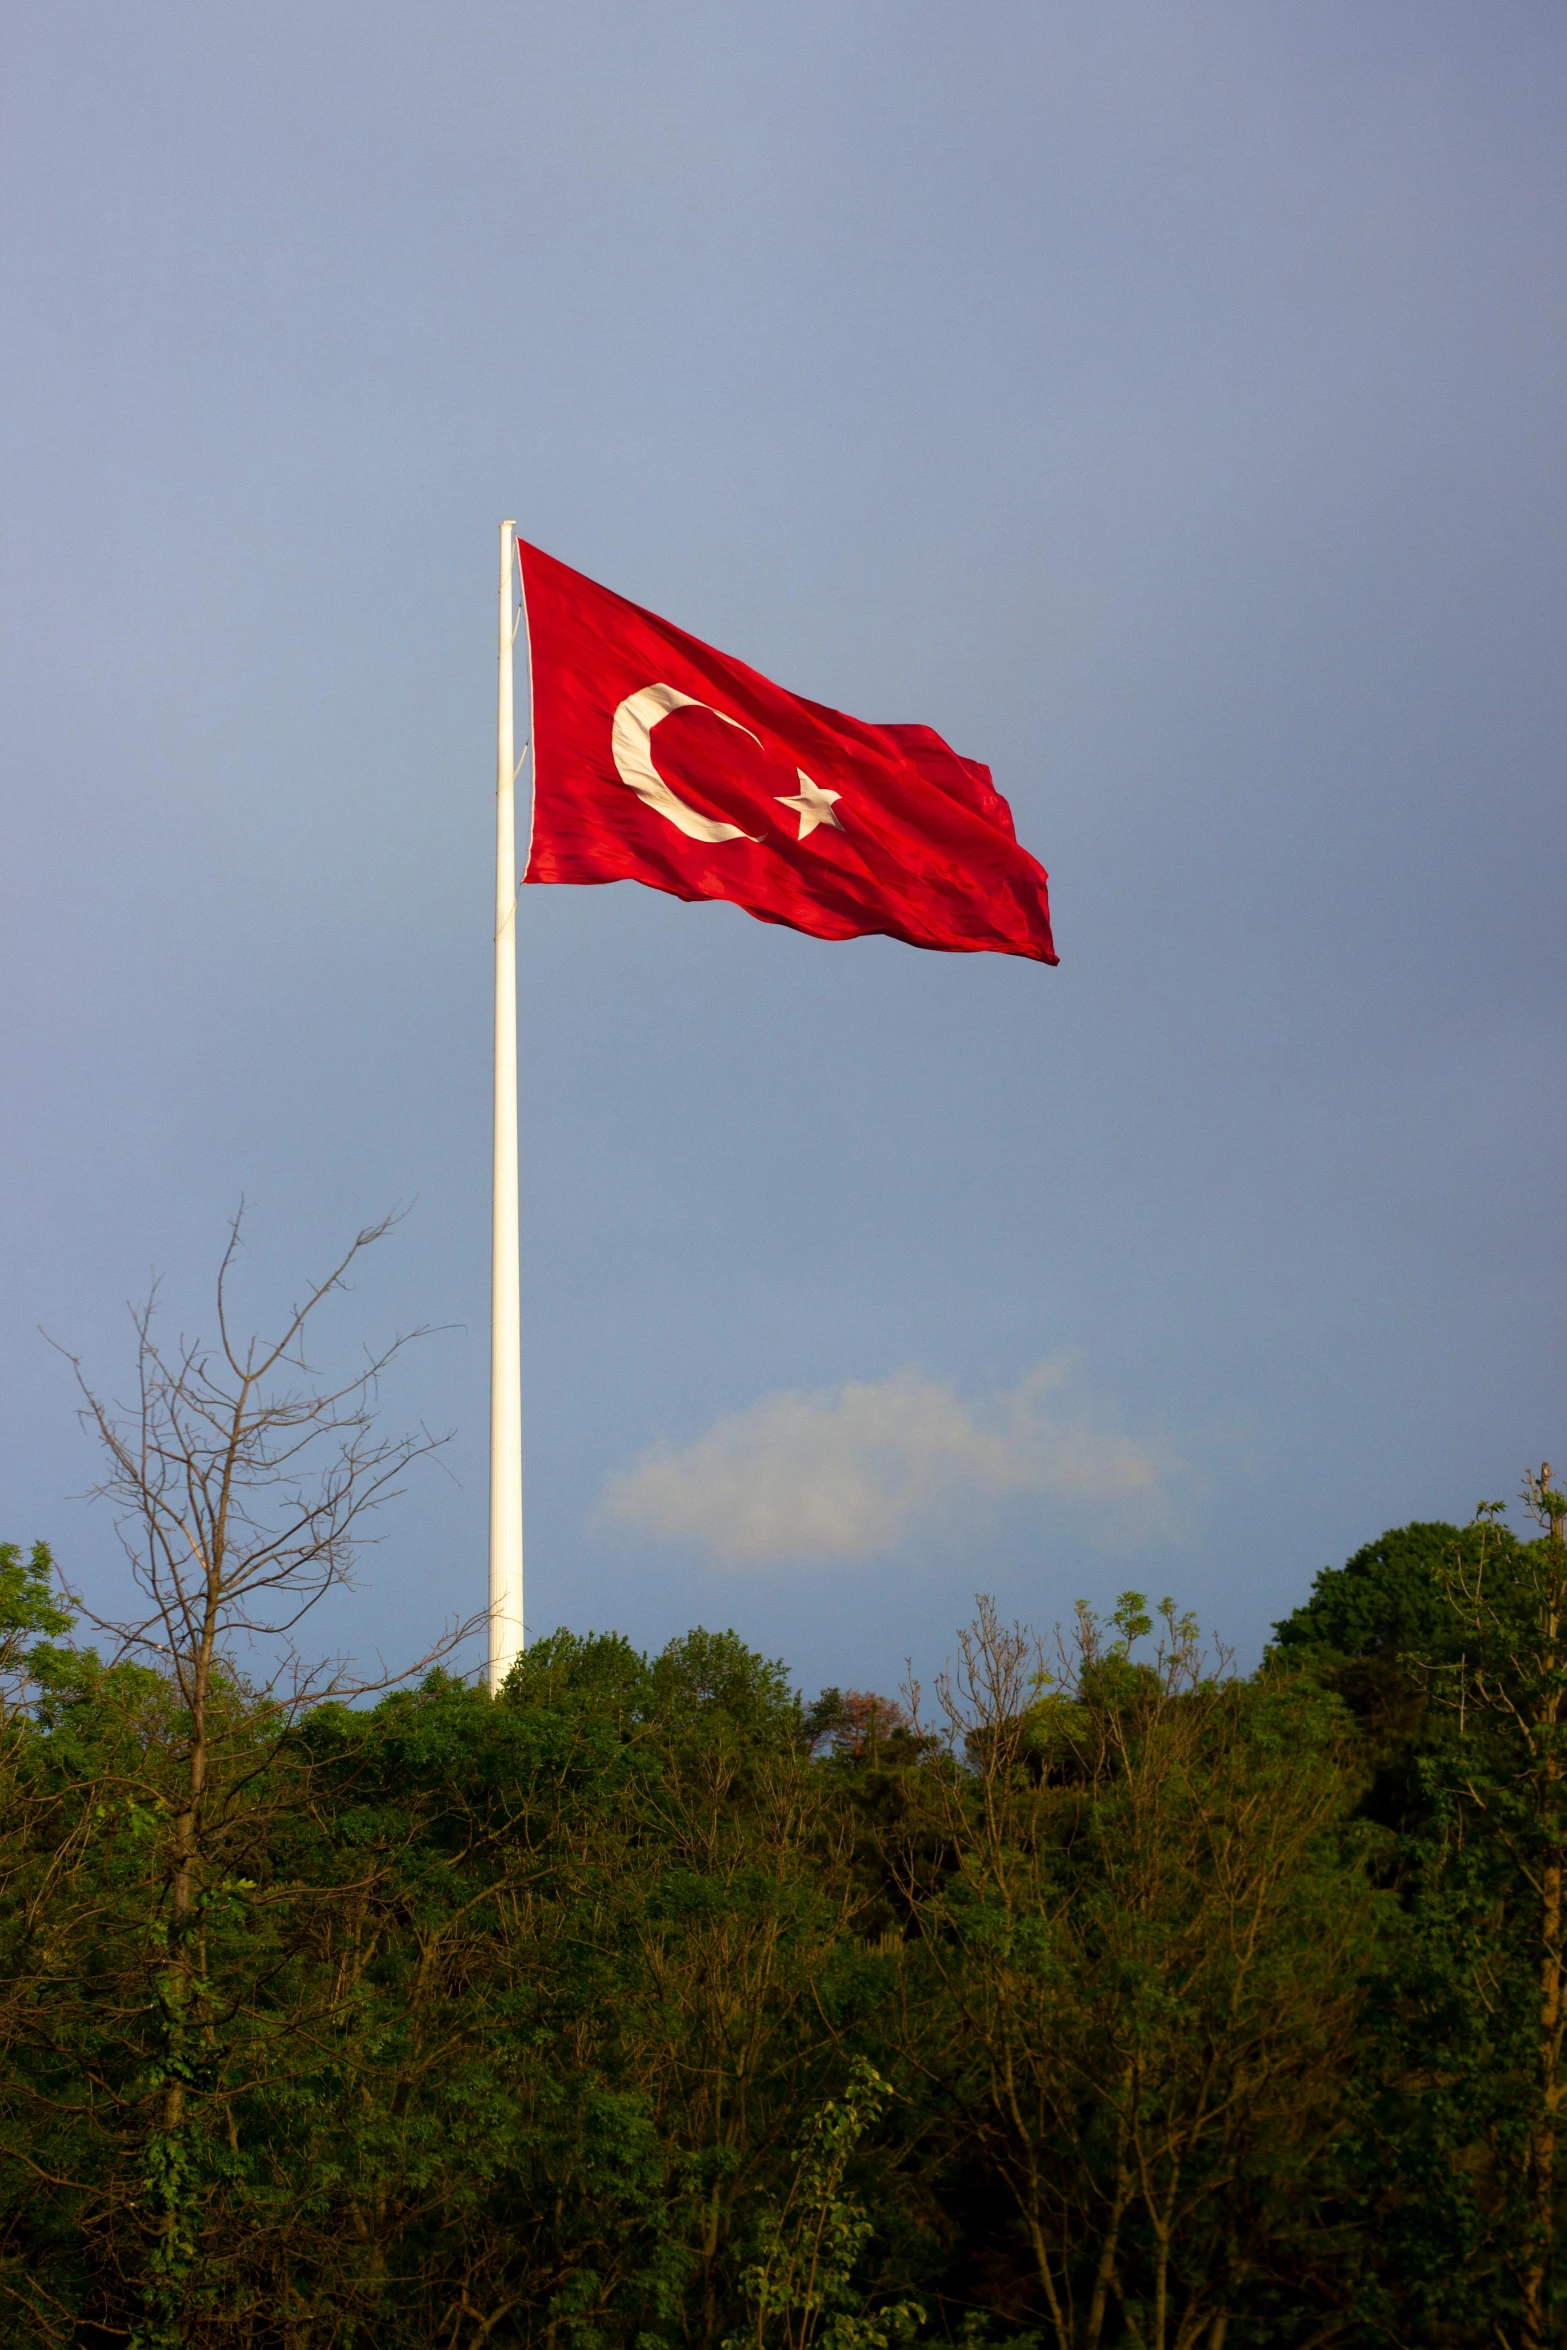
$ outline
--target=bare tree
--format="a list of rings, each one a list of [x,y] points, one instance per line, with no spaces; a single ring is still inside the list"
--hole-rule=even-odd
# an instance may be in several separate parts
[[[319,1312],[395,1218],[363,1229],[327,1274],[312,1284],[270,1337],[238,1335],[233,1291],[241,1246],[241,1214],[235,1216],[217,1273],[215,1344],[183,1337],[168,1347],[156,1330],[157,1289],[134,1313],[136,1380],[129,1404],[110,1403],[89,1384],[74,1356],[84,1423],[102,1443],[108,1470],[94,1491],[110,1502],[144,1608],[124,1624],[81,1610],[114,1643],[113,1664],[148,1667],[163,1731],[146,1751],[146,1784],[128,1794],[162,1824],[146,1884],[151,1907],[145,1944],[162,2044],[139,2162],[155,2239],[142,2289],[145,2306],[175,2308],[196,2260],[196,2233],[182,2204],[194,2083],[222,2107],[221,2069],[208,2059],[220,2035],[256,2004],[253,1984],[209,1980],[208,1931],[224,1907],[352,1893],[353,1886],[259,1888],[246,1870],[285,1791],[270,1784],[302,1711],[325,1700],[364,1697],[409,1675],[365,1676],[302,1661],[296,1640],[301,1621],[334,1589],[347,1585],[372,1512],[401,1491],[406,1471],[445,1441],[424,1429],[387,1437],[376,1424],[381,1378],[418,1331],[394,1339],[342,1379],[322,1376],[308,1351]],[[475,1627],[461,1623],[410,1670],[421,1673]]]
[[[238,1675],[240,1646],[272,1651],[272,1669],[255,1695],[275,1730],[285,1730],[306,1704],[388,1685],[301,1665],[293,1637],[301,1621],[333,1589],[347,1584],[369,1513],[398,1494],[408,1467],[446,1442],[424,1430],[387,1437],[376,1428],[380,1379],[423,1329],[399,1335],[341,1382],[322,1381],[305,1351],[315,1316],[361,1257],[393,1227],[394,1215],[360,1231],[332,1269],[307,1290],[273,1338],[235,1335],[232,1286],[241,1246],[242,1208],[231,1224],[216,1283],[217,1344],[183,1338],[166,1350],[155,1333],[156,1290],[132,1313],[138,1342],[135,1398],[129,1407],[110,1405],[88,1385],[76,1357],[70,1357],[84,1400],[81,1416],[108,1455],[108,1473],[93,1491],[118,1509],[117,1529],[148,1610],[136,1621],[111,1625],[85,1608],[90,1620],[168,1678],[188,1719],[188,1800],[175,1828],[169,1880],[175,1932],[192,1911],[213,1754],[214,1699]]]

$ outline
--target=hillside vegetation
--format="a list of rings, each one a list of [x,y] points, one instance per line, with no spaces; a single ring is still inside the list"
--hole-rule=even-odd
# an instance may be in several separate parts
[[[732,1632],[696,1631],[649,1658],[617,1636],[558,1633],[531,1646],[496,1699],[440,1670],[375,1702],[280,1704],[215,1657],[198,1727],[176,1668],[78,1645],[43,1551],[0,1550],[6,1700],[0,1751],[0,2335],[7,2343],[580,2350],[872,2350],[912,2342],[1195,2350],[1258,2344],[1544,2344],[1561,2322],[1552,2263],[1560,2038],[1563,1506],[1544,1473],[1530,1485],[1538,1533],[1415,1523],[1322,1575],[1254,1675],[1205,1658],[1191,1620],[1137,1597],[1043,1645],[984,1605],[923,1704],[828,1690],[811,1705]]]

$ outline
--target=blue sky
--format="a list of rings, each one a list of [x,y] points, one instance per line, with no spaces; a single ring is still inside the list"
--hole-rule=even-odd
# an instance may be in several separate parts
[[[805,693],[872,719],[924,721],[991,766],[1052,881],[1061,967],[818,942],[634,889],[527,892],[521,931],[528,1620],[663,1639],[697,1621],[731,1624],[814,1686],[929,1674],[980,1588],[1040,1625],[1129,1584],[1178,1594],[1247,1659],[1321,1565],[1410,1516],[1462,1515],[1567,1441],[1562,1371],[1564,470],[1567,21],[1557,6],[1281,0],[1279,5],[631,4],[98,8],[59,0],[7,12],[0,109],[5,811],[0,1533],[48,1537],[86,1590],[113,1605],[120,1571],[51,1331],[112,1389],[131,1361],[125,1305],[159,1269],[170,1321],[200,1328],[227,1214],[246,1197],[258,1318],[364,1220],[412,1202],[334,1324],[340,1344],[436,1323],[389,1388],[387,1413],[455,1432],[394,1512],[322,1641],[407,1656],[484,1588],[494,531],[504,513],[553,553]]]

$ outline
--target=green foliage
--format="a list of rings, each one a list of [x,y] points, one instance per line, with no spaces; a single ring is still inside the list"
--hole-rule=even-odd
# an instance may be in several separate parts
[[[502,1692],[504,1703],[523,1707],[559,1709],[585,1707],[625,1723],[641,1718],[647,1712],[651,1696],[650,1677],[646,1661],[621,1634],[578,1636],[562,1629],[528,1647],[515,1661]]]
[[[188,1779],[189,1713],[159,1671],[76,1648],[43,1551],[0,1550],[0,1625],[15,1691],[0,1742],[0,2338],[25,2350],[427,2350],[889,2350],[917,2339],[979,2350],[1277,2350],[1545,2341],[1524,2329],[1540,2219],[1540,1884],[1559,1843],[1562,1664],[1539,1643],[1561,1562],[1549,1514],[1539,1542],[1418,1525],[1386,1536],[1319,1581],[1255,1677],[1203,1656],[1192,1619],[1132,1592],[1048,1650],[983,1604],[939,1690],[938,1726],[871,1692],[834,1690],[802,1707],[781,1664],[701,1628],[649,1658],[617,1635],[558,1632],[526,1651],[497,1699],[441,1671],[365,1707],[323,1702],[284,1724],[233,1670],[215,1672],[203,1866],[185,1913],[170,1901]]]
[[[672,1726],[700,1723],[764,1748],[786,1744],[796,1733],[798,1714],[785,1663],[765,1660],[745,1646],[732,1630],[716,1634],[700,1628],[670,1643],[654,1662],[649,1675],[651,1705],[662,1721]]]
[[[1274,1627],[1278,1643],[1285,1652],[1327,1650],[1344,1657],[1395,1660],[1402,1655],[1448,1649],[1457,1643],[1458,1628],[1443,1587],[1456,1562],[1474,1563],[1483,1535],[1479,1524],[1464,1529],[1442,1522],[1416,1522],[1387,1532],[1355,1553],[1341,1568],[1323,1568],[1316,1577],[1309,1599]],[[1497,1529],[1497,1550],[1514,1548],[1512,1535]]]
[[[53,1555],[45,1542],[36,1541],[25,1561],[17,1543],[0,1543],[0,1680],[14,1682],[20,1677],[36,1680],[41,1669],[46,1671],[53,1652],[48,1645],[63,1640],[72,1628],[75,1618],[56,1598]]]
[[[781,2209],[767,2206],[755,2223],[755,2255],[741,2273],[740,2286],[753,2320],[745,2332],[728,2336],[722,2350],[814,2350],[882,2350],[914,2340],[924,2322],[925,2310],[914,2300],[889,2301],[872,2309],[855,2275],[875,2226],[845,2181],[850,2161],[862,2137],[880,2114],[890,2094],[889,2085],[864,2057],[855,2059],[843,2096],[827,2103],[812,2120]]]

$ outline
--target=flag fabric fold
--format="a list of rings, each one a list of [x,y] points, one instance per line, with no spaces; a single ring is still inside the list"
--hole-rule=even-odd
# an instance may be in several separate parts
[[[631,878],[685,899],[728,899],[758,918],[831,939],[879,933],[936,951],[1011,953],[1054,964],[1045,869],[1017,843],[1010,810],[982,764],[960,757],[928,726],[870,724],[799,697],[518,539],[532,687],[533,835],[525,882],[592,884]]]

